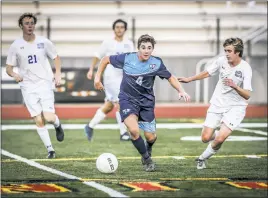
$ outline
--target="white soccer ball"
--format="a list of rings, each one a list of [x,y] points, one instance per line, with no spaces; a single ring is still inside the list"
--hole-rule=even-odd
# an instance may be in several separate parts
[[[114,155],[110,153],[105,153],[101,154],[97,159],[96,162],[96,166],[99,171],[103,173],[112,173],[116,171],[118,167],[118,161],[115,155]]]

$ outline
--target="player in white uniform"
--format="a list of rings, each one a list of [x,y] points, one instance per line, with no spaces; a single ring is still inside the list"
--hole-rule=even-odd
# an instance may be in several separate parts
[[[108,65],[103,78],[105,90],[105,102],[103,106],[99,108],[91,121],[85,127],[85,132],[89,141],[91,141],[93,134],[93,130],[95,126],[99,123],[105,118],[107,114],[113,110],[114,106],[117,108],[116,113],[116,117],[120,130],[120,140],[125,141],[130,140],[130,137],[124,124],[121,120],[119,109],[118,101],[119,101],[118,97],[123,74],[122,70],[115,68],[111,65]],[[124,35],[127,28],[127,23],[120,19],[119,19],[114,22],[112,27],[114,31],[115,37],[110,39],[104,40],[101,45],[93,60],[87,75],[88,79],[92,80],[94,68],[97,64],[104,56],[115,55],[128,52],[133,52],[134,48],[133,46],[133,42],[127,39],[124,39]]]
[[[60,59],[52,42],[45,38],[34,34],[35,25],[38,19],[31,13],[25,13],[18,19],[19,26],[22,30],[24,36],[15,40],[12,44],[8,52],[6,63],[7,64],[6,69],[7,74],[15,79],[15,81],[19,83],[25,104],[31,116],[35,121],[38,133],[48,152],[48,158],[55,158],[55,153],[50,138],[49,133],[45,125],[45,121],[52,124],[55,126],[57,141],[64,141],[64,133],[59,120],[55,113],[54,102],[54,94],[53,89],[55,88],[55,84],[60,86],[61,76],[61,64]],[[56,71],[54,76],[49,62],[48,57],[54,60]],[[18,66],[19,72],[15,73],[13,70],[13,66]]]
[[[243,41],[238,38],[230,38],[225,40],[223,45],[225,53],[225,56],[220,57],[204,71],[194,76],[186,78],[184,77],[178,78],[179,81],[185,83],[206,78],[213,75],[219,74],[219,80],[216,87],[210,102],[211,104],[208,110],[201,137],[203,142],[205,143],[209,142],[209,144],[204,152],[196,159],[197,163],[197,169],[202,169],[206,168],[205,161],[208,159],[218,151],[223,143],[237,126],[241,123],[246,113],[246,110],[252,89],[251,83],[252,75],[252,70],[249,64],[241,58],[243,54]],[[219,131],[215,131],[216,127],[220,127]]]

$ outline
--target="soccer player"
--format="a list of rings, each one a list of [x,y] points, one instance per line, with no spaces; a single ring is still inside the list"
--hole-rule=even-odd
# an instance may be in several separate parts
[[[94,127],[104,119],[108,113],[112,111],[115,106],[116,110],[116,119],[118,123],[120,131],[120,141],[129,141],[130,139],[129,133],[127,131],[126,127],[122,121],[120,116],[118,102],[119,101],[118,96],[123,75],[122,70],[115,68],[109,63],[105,72],[104,71],[104,76],[103,80],[105,89],[105,102],[103,106],[98,109],[93,118],[85,127],[85,132],[89,141],[91,141],[93,136],[93,131]],[[114,38],[108,39],[103,41],[99,49],[96,53],[89,70],[87,74],[88,79],[92,79],[94,69],[100,59],[101,60],[104,56],[111,55],[115,55],[127,52],[133,52],[134,49],[132,41],[128,40],[129,39],[124,39],[124,35],[127,29],[127,23],[123,20],[119,19],[114,22],[112,26],[114,33]]]
[[[243,51],[243,41],[239,38],[227,38],[223,45],[225,53],[225,56],[220,57],[204,71],[194,76],[186,78],[182,77],[178,78],[179,81],[185,83],[206,78],[214,75],[219,74],[219,80],[216,87],[210,102],[210,106],[208,110],[201,137],[204,143],[210,142],[209,143],[205,151],[196,159],[197,163],[197,169],[202,169],[206,168],[205,161],[218,152],[218,151],[225,140],[230,136],[232,132],[242,121],[246,113],[246,110],[252,89],[251,82],[252,74],[252,70],[249,64],[242,59]],[[218,126],[220,127],[219,131],[214,131]]]
[[[101,76],[106,67],[110,63],[116,68],[123,69],[123,78],[121,83],[119,96],[120,112],[121,117],[128,129],[131,135],[131,141],[142,157],[142,164],[144,165],[145,171],[155,171],[155,165],[151,158],[152,151],[152,147],[155,142],[157,137],[155,133],[156,129],[156,124],[154,112],[155,102],[155,98],[153,88],[155,77],[158,76],[162,79],[167,79],[173,88],[177,89],[180,99],[182,96],[185,101],[190,101],[190,96],[186,93],[181,85],[178,81],[166,68],[161,58],[157,57],[151,55],[154,49],[155,43],[156,43],[153,37],[146,34],[141,36],[138,40],[138,52],[119,54],[121,55],[105,56],[102,60],[96,74],[94,84],[96,89],[101,90],[104,88],[101,82]],[[145,142],[140,135],[139,128],[143,129],[146,140]]]
[[[22,31],[23,35],[22,37],[17,39],[12,43],[8,52],[6,63],[7,64],[6,69],[7,74],[15,79],[15,81],[19,83],[25,104],[31,116],[36,123],[37,131],[48,152],[48,158],[55,158],[55,151],[52,145],[48,131],[45,125],[46,122],[53,124],[55,128],[57,140],[61,142],[64,140],[64,132],[62,128],[58,117],[55,113],[54,102],[54,94],[53,89],[55,88],[55,84],[60,86],[61,76],[61,64],[60,59],[52,42],[46,38],[34,35],[35,26],[37,22],[37,18],[31,13],[25,13],[18,19],[18,24]],[[56,71],[54,76],[48,60],[48,57],[54,60]],[[13,71],[13,66],[18,66],[19,72],[17,73]]]

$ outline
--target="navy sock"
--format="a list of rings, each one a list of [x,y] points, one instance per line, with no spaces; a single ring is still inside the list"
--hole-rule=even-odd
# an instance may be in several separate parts
[[[132,140],[131,138],[131,140],[133,144],[136,148],[140,154],[141,154],[144,159],[148,159],[150,157],[145,146],[143,138],[140,136],[139,137],[139,138],[135,140]]]

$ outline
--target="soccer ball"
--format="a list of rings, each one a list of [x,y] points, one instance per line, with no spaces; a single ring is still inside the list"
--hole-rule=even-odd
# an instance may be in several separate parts
[[[118,167],[118,161],[115,155],[114,155],[110,153],[105,153],[101,154],[97,159],[96,162],[96,166],[99,171],[103,173],[112,173],[116,171]]]

